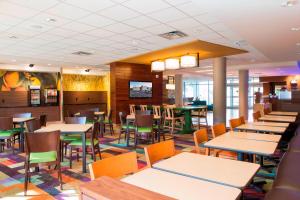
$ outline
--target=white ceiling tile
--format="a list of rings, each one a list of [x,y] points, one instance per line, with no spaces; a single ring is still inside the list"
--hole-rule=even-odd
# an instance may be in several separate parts
[[[100,29],[96,29],[86,32],[87,35],[95,36],[100,38],[107,37],[114,35],[116,34],[110,31],[105,30],[98,28]]]
[[[61,3],[62,4],[58,4],[58,5],[51,8],[46,11],[47,13],[55,15],[66,18],[76,20],[74,19],[79,19],[91,13],[87,11],[73,6]],[[81,2],[86,2],[84,1],[83,1]]]
[[[195,19],[203,24],[210,25],[208,24],[213,24],[219,22],[219,20],[217,18],[210,14],[201,14],[203,15],[194,16]]]
[[[85,34],[79,34],[72,36],[72,39],[80,40],[81,41],[86,41],[84,42],[89,41],[96,40],[97,38],[97,37]]]
[[[216,23],[208,25],[209,27],[216,31],[231,31],[227,26],[222,23]]]
[[[30,8],[32,8],[38,10],[45,10],[59,3],[59,1],[57,0],[8,0],[11,2],[20,5]]]
[[[54,15],[49,14],[44,12],[42,12],[37,15],[30,18],[30,20],[38,24],[40,24],[39,23],[50,27],[54,27],[63,26],[63,25],[71,22],[71,20],[66,18]],[[47,21],[50,19],[56,20],[54,21],[56,22]]]
[[[96,27],[101,27],[116,23],[115,21],[110,19],[106,17],[100,16],[96,14],[93,14],[89,15],[78,20],[80,22]]]
[[[104,10],[97,12],[100,14],[107,17],[118,21],[122,21],[128,19],[136,17],[140,15],[139,13],[130,9],[125,7],[126,6],[119,5],[115,5],[115,6],[108,8]]]
[[[149,27],[144,28],[144,30],[145,30],[156,35],[172,31],[173,31],[177,30],[172,27],[167,25],[162,24],[160,25]]]
[[[34,9],[30,9],[22,6],[20,5],[13,4],[6,1],[0,1],[0,13],[5,14],[6,14],[20,18],[21,18],[25,19],[33,16],[39,13],[39,11]]]
[[[164,0],[167,2],[172,5],[177,5],[191,2],[191,0]]]
[[[0,24],[9,26],[13,26],[22,22],[24,19],[12,16],[5,14],[0,14]]]
[[[168,22],[168,24],[175,28],[180,30],[184,32],[184,30],[190,28],[200,26],[201,24],[197,21],[191,18],[187,18],[183,19],[170,22]]]
[[[148,16],[157,20],[165,23],[169,21],[172,21],[184,18],[188,17],[182,12],[177,9],[171,7],[163,10],[157,11],[153,13],[148,14]]]
[[[168,42],[168,40],[164,38],[157,36],[149,36],[151,37],[146,37],[140,40],[155,44],[159,44]]]
[[[125,24],[120,23],[116,23],[118,24],[115,24],[104,27],[104,29],[112,32],[119,33],[123,33],[135,30],[136,29],[132,27]]]
[[[101,47],[103,45],[109,45],[115,42],[108,39],[98,39],[92,42],[94,43]]]
[[[37,32],[37,31],[24,28],[20,27],[14,27],[9,29],[5,32],[7,35],[16,36],[21,38],[32,37],[39,34],[41,32]]]
[[[117,35],[110,36],[109,39],[113,41],[120,42],[132,41],[133,39],[132,38],[122,34],[115,34]]]
[[[185,13],[190,16],[195,16],[203,14],[208,12],[206,8],[204,7],[202,7],[197,4],[193,2],[189,2],[187,3],[181,4],[176,6],[176,8],[177,8]]]
[[[88,10],[93,12],[107,8],[112,6],[116,4],[115,3],[109,0],[64,0],[64,2],[65,2],[72,5]]]
[[[161,23],[157,21],[145,16],[138,16],[138,17],[131,19],[123,21],[123,23],[125,23],[131,26],[133,26],[139,28],[143,28],[156,25],[160,24]]]
[[[80,33],[89,31],[95,29],[95,27],[87,25],[82,23],[76,22],[72,22],[68,24],[66,24],[62,27],[64,27],[64,29],[75,31]]]
[[[168,4],[161,0],[149,0],[145,1],[137,0],[131,0],[124,2],[123,5],[139,12],[145,14],[156,11],[162,9],[170,7],[171,5]]]
[[[9,26],[1,24],[0,25],[0,32],[3,31],[7,30],[9,27]]]
[[[55,28],[50,30],[46,33],[48,33],[58,35],[65,37],[70,37],[76,34],[77,34],[79,33],[71,30],[69,30],[62,28]]]
[[[137,29],[137,30],[132,31],[124,33],[124,34],[133,38],[143,38],[151,35],[151,33],[141,30]]]
[[[110,47],[118,49],[121,49],[128,48],[128,45],[127,45],[117,42],[118,43],[111,44]]]
[[[34,21],[26,20],[25,21],[21,23],[17,26],[16,27],[16,28],[23,29],[24,28],[28,30],[32,31],[36,33],[41,33],[49,30],[53,28],[54,27],[48,26],[46,25],[48,24],[35,23]]]

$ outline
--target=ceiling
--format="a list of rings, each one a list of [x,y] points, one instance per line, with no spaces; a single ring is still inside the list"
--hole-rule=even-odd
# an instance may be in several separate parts
[[[197,39],[228,46],[247,50],[249,53],[229,57],[229,69],[234,69],[241,66],[247,66],[251,71],[256,65],[264,63],[266,68],[282,62],[284,64],[278,68],[292,67],[296,70],[295,61],[300,59],[300,45],[296,45],[300,40],[300,31],[291,31],[291,28],[300,27],[300,7],[299,2],[291,7],[281,7],[283,0],[244,0],[240,1],[230,0],[114,0],[0,0],[0,63],[13,65],[21,67],[29,63],[34,63],[38,66],[54,68],[60,66],[69,68],[89,66],[107,70],[106,63],[141,54]],[[174,30],[185,32],[189,37],[173,40],[167,40],[157,35]],[[88,56],[81,56],[71,54],[79,51],[83,51],[93,54]]]

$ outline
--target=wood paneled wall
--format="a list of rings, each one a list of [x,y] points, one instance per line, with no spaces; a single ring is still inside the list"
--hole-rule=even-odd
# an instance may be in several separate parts
[[[153,105],[158,105],[162,104],[163,94],[163,80],[162,73],[151,73],[151,65],[147,65],[128,63],[117,62],[110,65],[111,70],[110,77],[111,104],[111,108],[113,113],[113,120],[115,123],[119,123],[118,113],[121,111],[129,112],[129,104],[133,104],[138,105],[142,104]],[[152,98],[135,99],[129,98],[129,80],[146,81],[152,81]]]

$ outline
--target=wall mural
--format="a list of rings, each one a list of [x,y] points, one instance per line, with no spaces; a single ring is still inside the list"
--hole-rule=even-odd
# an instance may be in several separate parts
[[[39,86],[43,88],[57,88],[58,77],[58,73],[52,73],[30,72],[26,72],[12,71],[0,70],[0,91],[27,91],[30,85]]]
[[[88,75],[72,74],[64,74],[63,77],[63,87],[64,91],[109,91],[110,86],[109,85],[109,77],[108,75],[104,76]]]

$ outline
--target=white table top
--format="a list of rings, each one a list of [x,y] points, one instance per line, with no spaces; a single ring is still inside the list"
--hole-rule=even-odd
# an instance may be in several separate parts
[[[286,129],[289,125],[289,123],[272,122],[267,122],[259,121],[257,122],[251,122],[249,123],[248,121],[248,124],[251,124],[259,126],[267,126],[282,127],[286,127]]]
[[[296,118],[297,117],[283,116],[270,115],[266,115],[260,118],[259,119],[259,120],[263,121],[267,121],[282,122],[291,122],[289,123],[295,122]]]
[[[212,199],[232,200],[238,198],[241,192],[240,190],[236,188],[210,182],[187,177],[186,176],[178,175],[173,173],[165,172],[151,168],[148,168],[137,173],[122,179],[121,181],[155,192],[174,198],[179,199],[183,199],[196,200],[203,199],[207,200]]]
[[[261,165],[257,164],[251,163],[233,160],[210,156],[206,156],[198,154],[184,152],[165,160],[159,162],[153,165],[154,168],[171,172],[186,176],[209,181],[238,188],[244,188],[248,184],[259,169]]]
[[[277,135],[265,134],[260,133],[242,132],[235,132],[230,131],[218,137],[231,137],[240,139],[251,140],[263,141],[270,142],[279,142],[281,138],[281,135]]]
[[[47,126],[37,130],[34,132],[48,132],[52,131],[59,130],[63,133],[83,133],[87,132],[91,127],[92,129],[93,124],[66,124],[60,123],[62,124],[53,124],[47,125]]]
[[[29,117],[31,118],[13,118],[13,123],[21,123],[29,121],[35,119],[34,117]]]
[[[278,144],[279,143],[266,141],[253,140],[243,139],[235,137],[225,137],[219,136],[209,141],[204,144],[205,147],[219,149],[237,152],[255,154],[265,156],[271,156],[275,151]]]
[[[129,115],[127,115],[126,118],[128,120],[135,120],[135,115],[133,114]],[[157,115],[154,115],[153,118],[156,119],[160,119],[161,117]]]
[[[267,126],[266,126],[250,124],[246,123],[248,124],[243,124],[235,128],[239,130],[244,130],[259,131],[263,132],[274,133],[283,134],[285,132],[286,128],[284,127]]]
[[[298,112],[293,112],[279,111],[273,111],[268,114],[270,115],[280,115],[293,116],[297,116],[298,114]]]

